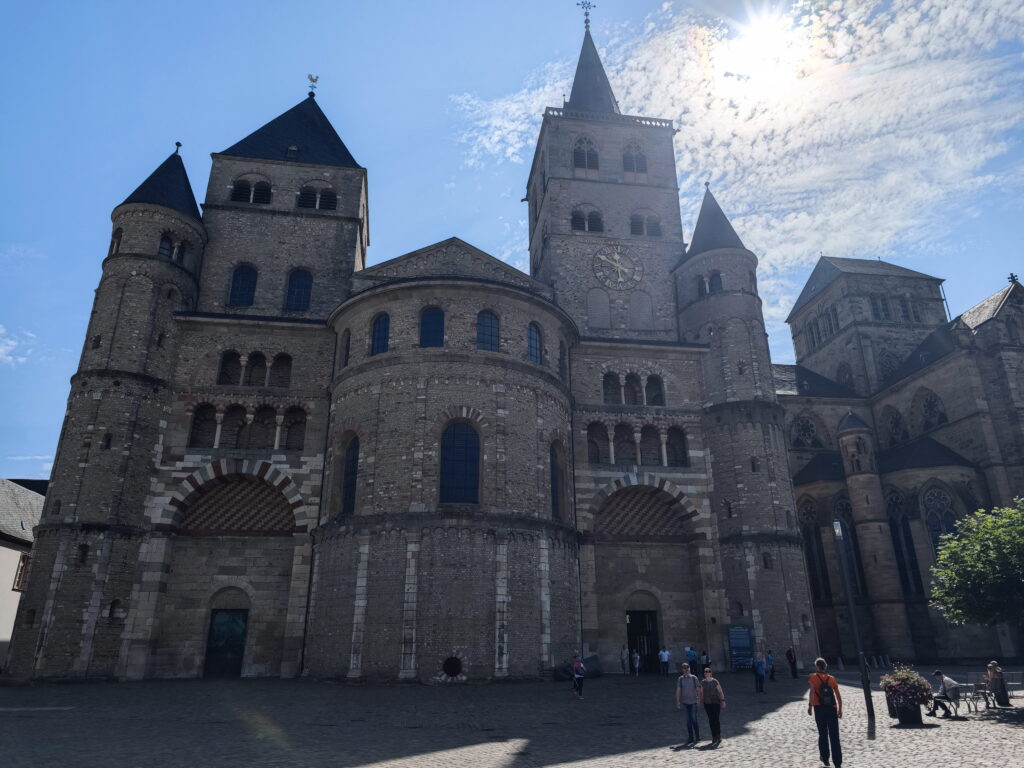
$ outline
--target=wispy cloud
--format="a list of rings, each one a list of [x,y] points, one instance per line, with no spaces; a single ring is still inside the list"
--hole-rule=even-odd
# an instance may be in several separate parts
[[[53,459],[53,455],[17,455],[15,456],[7,456],[5,460],[12,461],[44,461]]]
[[[793,275],[820,255],[914,259],[929,253],[987,192],[1020,194],[1024,186],[1024,168],[1008,160],[1015,132],[1024,127],[1024,4],[1017,0],[809,0],[797,3],[777,28],[737,30],[722,21],[665,6],[635,34],[598,32],[608,45],[601,51],[623,112],[672,118],[680,129],[675,142],[685,229],[693,225],[703,181],[708,179],[745,243],[759,255],[764,308],[776,341],[789,336],[779,325],[799,290]],[[570,84],[573,61],[548,63],[518,91],[490,101],[463,94],[454,99],[468,124],[462,135],[468,165],[529,161],[544,106],[559,105]]]
[[[6,326],[0,325],[0,363],[12,366],[26,362],[32,350],[28,345],[35,338],[33,334],[23,334],[19,336],[7,331]]]

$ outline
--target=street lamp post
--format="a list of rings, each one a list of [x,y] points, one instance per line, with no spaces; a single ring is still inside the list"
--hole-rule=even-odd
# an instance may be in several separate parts
[[[854,602],[851,578],[845,546],[844,535],[840,521],[834,521],[833,526],[840,562],[849,616],[859,660],[861,679],[869,725],[873,726],[875,718],[867,663],[863,648]]]

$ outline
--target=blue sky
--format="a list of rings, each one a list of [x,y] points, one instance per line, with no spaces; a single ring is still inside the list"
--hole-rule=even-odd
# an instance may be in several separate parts
[[[525,181],[540,114],[567,92],[582,36],[581,14],[571,1],[460,2],[341,2],[22,3],[7,7],[0,39],[0,95],[3,105],[0,203],[0,382],[0,477],[47,477],[110,232],[109,213],[179,142],[198,200],[205,197],[210,153],[222,150],[305,97],[307,72],[319,75],[318,101],[358,161],[369,169],[372,264],[455,235],[519,267],[526,265]],[[594,13],[593,32],[623,111],[674,119],[684,228],[691,229],[706,178],[747,246],[757,253],[773,354],[779,363],[793,358],[783,318],[819,254],[889,260],[942,277],[953,316],[1001,288],[1010,270],[1022,272],[1024,161],[1024,4],[1017,0],[840,0],[777,6],[773,13],[738,2],[703,3],[603,0]]]

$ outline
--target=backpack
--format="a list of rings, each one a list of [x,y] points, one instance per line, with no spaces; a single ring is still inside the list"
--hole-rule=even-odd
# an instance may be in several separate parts
[[[822,676],[818,674],[820,684],[818,694],[820,705],[835,708],[836,704],[835,694],[833,689],[829,682],[829,676]]]

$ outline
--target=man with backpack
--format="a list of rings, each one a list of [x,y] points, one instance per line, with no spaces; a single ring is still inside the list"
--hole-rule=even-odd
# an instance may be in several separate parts
[[[700,741],[697,714],[697,709],[700,697],[698,678],[692,673],[688,663],[682,663],[681,668],[681,675],[677,678],[676,697],[676,708],[685,710],[686,722],[688,739],[686,745],[694,745]]]
[[[840,768],[842,763],[842,755],[839,737],[839,720],[842,716],[842,701],[837,680],[831,675],[827,674],[827,663],[822,657],[815,660],[815,671],[808,677],[809,691],[808,715],[813,714],[818,732],[818,744],[820,759],[823,766],[829,766],[830,756],[835,767]]]

